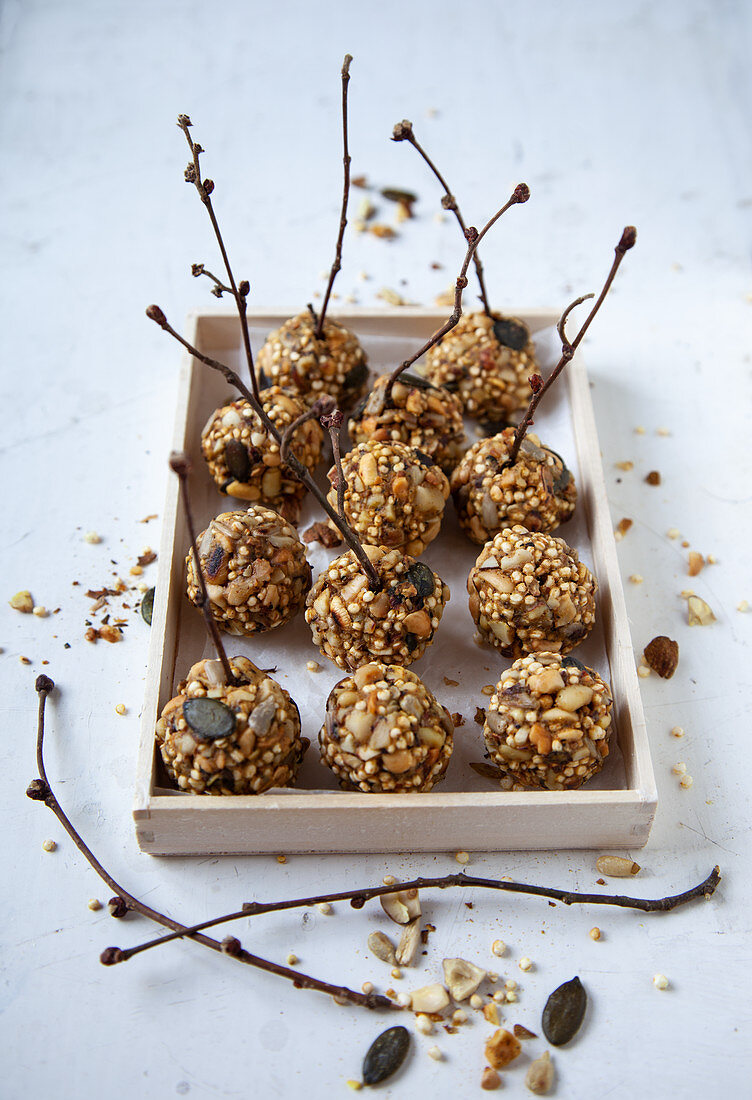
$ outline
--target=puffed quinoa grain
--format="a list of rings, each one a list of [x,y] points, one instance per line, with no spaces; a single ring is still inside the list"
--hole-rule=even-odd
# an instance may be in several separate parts
[[[46,852],[52,852],[56,850],[57,846],[57,842],[52,839],[46,839],[42,844],[42,849]]]
[[[667,989],[669,985],[669,982],[666,976],[660,973],[656,973],[653,978],[653,984],[657,989],[662,991]]]
[[[102,909],[102,904],[97,898],[93,898],[88,900],[87,906],[89,910],[93,911],[97,911]]]
[[[680,786],[684,789],[690,789],[693,784],[693,777],[685,773],[680,780]]]
[[[115,706],[115,710],[118,715],[122,716],[127,713],[127,709],[124,703],[120,703]]]
[[[464,851],[457,851],[454,858],[459,864],[463,865],[467,865],[470,861],[470,857],[468,852]]]
[[[496,957],[501,957],[505,954],[506,950],[506,945],[503,940],[498,940],[498,939],[493,942],[492,947],[492,952]]]
[[[531,970],[533,965],[531,960],[527,957],[524,957],[519,960],[518,965],[519,969],[525,972]]]
[[[256,364],[262,383],[266,380],[281,387],[286,392],[297,395],[310,405],[320,396],[327,394],[333,397],[342,410],[348,407],[364,392],[368,378],[367,358],[356,337],[341,324],[329,317],[325,318],[322,339],[316,337],[316,325],[307,311],[288,320],[270,334],[256,356]]]

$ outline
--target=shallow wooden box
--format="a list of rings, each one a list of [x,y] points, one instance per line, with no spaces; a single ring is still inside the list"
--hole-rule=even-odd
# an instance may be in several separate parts
[[[445,781],[428,794],[380,795],[342,792],[317,758],[317,737],[329,689],[344,675],[315,650],[303,617],[254,640],[228,639],[230,656],[243,652],[262,667],[278,666],[277,678],[299,704],[304,733],[312,740],[296,789],[274,790],[260,796],[194,796],[171,788],[154,745],[154,726],[161,710],[193,662],[209,654],[200,614],[187,602],[182,589],[188,535],[178,504],[178,479],[170,480],[165,507],[139,754],[134,816],[139,847],[150,854],[246,854],[272,852],[375,852],[640,847],[646,843],[656,809],[657,796],[587,377],[579,355],[540,407],[534,430],[566,459],[576,478],[580,499],[575,517],[557,533],[573,546],[599,579],[598,622],[592,635],[575,653],[610,681],[615,699],[613,750],[602,773],[581,790],[566,792],[502,792],[468,766],[485,758],[481,730],[473,721],[474,709],[489,702],[480,688],[495,682],[506,665],[493,650],[475,647],[465,588],[466,575],[479,550],[461,536],[450,502],[442,533],[423,557],[449,584],[453,595],[432,647],[413,667],[445,706],[463,714],[466,723],[455,731],[455,750]],[[193,457],[192,498],[201,528],[214,515],[243,505],[217,493],[200,455],[200,432],[210,413],[230,394],[222,377],[184,355],[173,446]],[[374,371],[383,372],[417,349],[446,318],[446,311],[409,308],[393,310],[339,310],[337,314],[361,338]],[[239,325],[236,316],[218,311],[191,315],[186,338],[202,351],[241,369]],[[558,356],[553,311],[519,311],[536,338],[544,375]],[[254,346],[295,310],[249,316]],[[315,574],[343,548],[327,551],[313,544],[307,549]],[[314,501],[304,510],[300,530],[320,515]],[[305,666],[312,659],[327,667],[313,674]],[[469,443],[478,438],[468,424]]]

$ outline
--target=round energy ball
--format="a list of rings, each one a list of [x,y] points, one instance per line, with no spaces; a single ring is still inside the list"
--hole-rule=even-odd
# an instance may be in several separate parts
[[[534,533],[519,525],[499,533],[484,546],[470,572],[467,583],[470,611],[483,640],[500,651],[503,656],[515,658],[527,653],[548,652],[567,653],[590,633],[595,619],[596,580],[564,540],[541,532]]]
[[[371,662],[336,684],[328,697],[325,723],[319,734],[321,761],[336,774],[342,788],[367,792],[409,792],[428,791],[444,776],[453,748],[453,723],[450,715],[415,674],[401,666]]]
[[[270,507],[292,523],[297,521],[306,489],[285,464],[281,463],[279,445],[246,400],[236,400],[216,410],[209,419],[202,432],[201,447],[210,472],[220,491],[230,496]],[[261,392],[261,404],[268,417],[281,433],[307,409],[300,399],[287,394],[278,386],[272,386]],[[291,447],[292,453],[310,472],[320,461],[324,434],[319,423],[311,419],[296,430]]]
[[[452,474],[451,490],[461,526],[471,540],[479,544],[485,543],[500,530],[519,524],[531,531],[551,531],[570,518],[575,508],[577,495],[574,479],[559,455],[542,445],[537,436],[529,434],[523,439],[514,466],[506,466],[516,430],[509,427],[499,434],[477,442],[468,450]]]
[[[527,326],[521,321],[496,314],[470,313],[462,316],[456,326],[436,345],[427,352],[425,374],[429,381],[457,393],[467,416],[492,422],[507,421],[516,412],[527,407],[530,397],[529,375],[537,371],[535,351]]]
[[[285,390],[298,396],[309,405],[325,394],[332,396],[340,408],[347,409],[364,393],[368,378],[367,358],[357,338],[338,322],[325,318],[322,338],[318,339],[315,334],[316,324],[308,311],[289,319],[270,334],[258,353],[256,361],[262,383],[277,384]]]
[[[610,688],[598,674],[574,659],[555,653],[542,652],[519,659],[502,676],[490,701],[483,732],[488,752],[503,773],[502,786],[510,788],[576,789],[600,770],[609,752],[612,700]]]
[[[349,435],[354,444],[372,441],[386,442],[398,441],[420,450],[448,475],[460,459],[465,441],[461,402],[457,396],[447,390],[434,386],[421,377],[404,372],[393,385],[390,404],[384,408],[384,393],[389,375],[382,375],[377,378],[371,391],[354,412],[348,423]]]
[[[178,688],[178,694],[167,703],[156,726],[156,738],[166,768],[180,789],[199,794],[258,794],[272,787],[290,786],[294,782],[309,741],[300,737],[300,720],[297,707],[287,691],[245,657],[234,657],[229,663],[237,684],[227,684],[220,660],[203,660],[194,665]]]
[[[316,581],[308,597],[305,617],[311,628],[313,639],[323,653],[346,672],[376,659],[384,664],[407,665],[420,658],[431,643],[450,595],[448,588],[430,568],[397,549],[387,551],[384,547],[364,546],[365,551],[380,577],[382,587],[376,592],[352,550],[334,560]]]
[[[386,548],[402,547],[410,555],[418,557],[439,533],[445,505],[449,495],[449,481],[441,470],[427,457],[406,444],[395,442],[369,442],[359,444],[342,458],[342,466],[345,483],[344,510],[346,518],[363,543]],[[327,498],[332,507],[337,508],[337,489],[332,487]],[[336,484],[338,473],[335,466],[329,473],[329,480]]]
[[[301,609],[311,584],[311,569],[296,530],[277,513],[259,505],[252,505],[245,511],[225,512],[216,517],[197,539],[199,556],[207,587],[211,611],[220,628],[232,635],[248,635],[267,631],[286,622]],[[200,607],[201,592],[192,549],[186,557],[188,598]]]

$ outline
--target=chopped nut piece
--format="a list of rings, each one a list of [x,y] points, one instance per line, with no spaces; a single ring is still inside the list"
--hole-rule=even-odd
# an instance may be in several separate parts
[[[660,990],[665,990],[669,987],[669,982],[666,976],[660,973],[656,973],[653,978],[653,983],[656,988]]]
[[[484,685],[481,689],[481,693],[487,696],[493,695],[495,690],[495,685]]]
[[[680,535],[680,531],[675,528],[671,528],[666,532],[668,537],[673,540],[677,539]]]
[[[502,1068],[514,1060],[520,1054],[521,1045],[518,1039],[510,1032],[504,1029],[498,1029],[485,1044],[485,1055],[487,1060],[494,1069]]]
[[[749,611],[750,606],[748,601],[743,598],[737,606],[737,611],[744,613],[745,612]]]
[[[622,518],[616,527],[615,534],[617,538],[621,538],[626,534],[633,524],[633,520],[626,518]]]
[[[696,551],[690,551],[688,558],[688,575],[695,576],[700,573],[705,563],[705,560],[702,555]]]
[[[412,921],[405,927],[396,952],[396,962],[401,966],[411,966],[420,940],[420,921],[417,919]]]
[[[432,1034],[434,1030],[434,1026],[430,1017],[422,1013],[420,1013],[416,1016],[415,1025],[416,1030],[425,1035]]]
[[[470,860],[470,856],[468,852],[462,850],[455,852],[455,859],[459,864],[464,865],[468,864]]]
[[[328,902],[318,902],[315,908],[324,915],[330,915],[333,911],[331,904]]]
[[[98,533],[94,531],[89,531],[84,534],[83,539],[85,542],[92,545],[101,543],[102,539]]]
[[[622,857],[610,855],[601,855],[596,862],[596,866],[599,872],[609,877],[629,877],[636,874],[641,870],[640,865],[629,859]]]
[[[45,852],[52,852],[56,850],[57,844],[55,840],[51,839],[47,839],[42,843],[42,847]]]
[[[616,467],[625,472],[629,471],[633,469],[634,463],[630,460],[615,462]]]
[[[714,613],[706,601],[695,595],[688,596],[688,621],[689,625],[708,625],[716,620]]]
[[[488,1091],[492,1091],[498,1089],[501,1083],[501,1076],[491,1067],[488,1066],[484,1068],[481,1080],[481,1089]]]
[[[49,616],[49,612],[45,606],[39,605],[35,605],[33,608],[33,615],[40,618],[45,618]]]
[[[497,1028],[500,1022],[497,1004],[492,1000],[485,1004],[482,1011],[485,1019],[491,1024]]]
[[[381,223],[375,223],[370,228],[370,232],[376,237],[384,239],[394,239],[397,235],[395,230],[389,226]]]
[[[537,1038],[537,1034],[531,1031],[523,1025],[519,1024],[515,1024],[513,1028],[513,1032],[516,1037],[523,1040]]]
[[[412,890],[397,892],[380,896],[380,902],[384,911],[396,924],[407,924],[421,915],[421,908],[417,890]]]
[[[411,993],[411,1003],[413,1011],[428,1014],[440,1012],[449,1005],[450,999],[446,989],[438,983],[419,988]]]
[[[628,577],[630,582],[636,585],[642,584],[644,580],[643,576],[639,574],[633,574]]]
[[[657,636],[649,642],[644,651],[644,659],[648,666],[660,676],[667,679],[672,677],[678,664],[679,654],[678,643],[666,636]]]
[[[646,476],[644,480],[648,484],[652,486],[658,486],[661,482],[661,477],[659,471],[650,471]]]
[[[475,993],[486,975],[486,971],[463,959],[456,958],[452,959],[444,959],[442,963],[446,985],[455,1001],[463,1001]]]
[[[554,1071],[549,1052],[546,1051],[530,1065],[525,1080],[527,1088],[536,1095],[541,1095],[549,1092],[554,1082]]]
[[[308,671],[313,672],[317,672],[321,670],[321,666],[316,660],[311,660],[306,663],[306,667]]]
[[[443,1059],[443,1055],[440,1049],[436,1046],[431,1046],[427,1051],[428,1056],[435,1060],[439,1061]]]
[[[102,904],[97,898],[93,898],[88,900],[87,906],[89,910],[93,911],[97,911],[102,909]]]
[[[35,605],[30,593],[28,590],[21,590],[14,595],[9,601],[9,605],[14,609],[25,614],[32,613]]]

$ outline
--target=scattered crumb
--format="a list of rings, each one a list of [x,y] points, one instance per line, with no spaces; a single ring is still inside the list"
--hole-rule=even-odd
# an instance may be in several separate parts
[[[483,1015],[487,1022],[498,1028],[500,1021],[497,1005],[493,1000],[485,1003],[483,1010]]]
[[[502,957],[506,951],[506,945],[503,940],[498,939],[493,942],[491,950],[494,955],[498,957]]]
[[[464,717],[461,713],[457,712],[453,712],[451,715],[452,721],[455,729],[461,727],[465,725],[465,721]]]
[[[687,768],[686,763],[682,762],[678,762],[672,766],[672,771],[673,773],[680,776],[686,774]]]
[[[474,722],[482,727],[485,724],[486,712],[484,708],[480,707],[476,707],[474,718]]]
[[[483,998],[479,994],[475,993],[470,998],[469,1003],[472,1008],[477,1009],[482,1009],[484,1004]]]
[[[680,531],[675,528],[670,528],[666,533],[668,538],[674,540],[680,538]]]
[[[470,861],[470,857],[469,853],[463,850],[455,852],[455,859],[459,864],[463,865],[467,865]]]
[[[156,552],[150,547],[146,547],[138,558],[137,561],[137,565],[143,567],[152,563],[156,560],[157,556]]]
[[[506,993],[506,999],[507,1003],[514,1003],[518,1001],[518,994],[514,991],[510,991]]]
[[[367,176],[365,175],[359,175],[352,178],[351,182],[353,186],[359,188],[364,189],[368,187]]]
[[[100,535],[95,531],[89,531],[84,534],[83,539],[85,542],[92,545],[101,543],[102,539]]]
[[[598,941],[602,938],[602,934],[600,929],[596,926],[591,928],[589,932],[589,936],[593,941]]]
[[[652,486],[656,486],[661,484],[661,476],[659,472],[654,470],[649,472],[644,479],[646,483]]]
[[[651,671],[649,667],[643,664],[640,664],[637,669],[637,673],[640,678],[646,678],[651,675]]]
[[[653,984],[657,989],[662,991],[667,989],[669,985],[669,981],[665,975],[658,973],[653,976]]]
[[[28,590],[21,590],[14,595],[9,601],[9,605],[14,609],[22,613],[27,614],[32,613],[35,605],[30,593]]]
[[[118,715],[123,716],[127,713],[127,709],[124,703],[120,703],[115,706],[115,710]]]
[[[303,541],[307,544],[316,541],[320,542],[325,548],[332,548],[341,545],[342,539],[340,535],[328,524],[324,522],[315,522],[302,534]]]
[[[361,1090],[363,1086],[361,1081],[353,1079],[348,1079],[346,1083],[351,1090],[357,1091]]]
[[[386,302],[390,305],[397,307],[409,305],[409,303],[402,295],[390,288],[383,287],[377,292],[376,297]]]
[[[434,1060],[439,1061],[443,1059],[443,1055],[440,1049],[436,1046],[431,1046],[427,1051],[428,1056]]]
[[[455,297],[455,289],[453,285],[452,287],[436,296],[434,300],[436,306],[443,307],[451,307],[454,305]]]
[[[150,514],[139,520],[140,523],[145,524],[149,522],[154,519],[158,519],[158,514]]]
[[[633,524],[633,520],[626,518],[622,518],[617,525],[615,532],[615,538],[619,540],[624,537]]]
[[[446,686],[459,686],[459,681],[454,680],[444,676],[443,680]]]
[[[683,539],[681,545],[684,548],[689,548],[690,544],[689,540]]]
[[[636,426],[634,429],[634,433],[640,435],[644,435],[646,430],[643,426]]]
[[[617,462],[616,461],[615,466],[619,469],[626,472],[632,470],[634,466],[633,462],[629,460]]]
[[[495,689],[494,685],[489,684],[482,687],[480,692],[486,696],[490,696],[494,694]]]
[[[628,577],[630,582],[636,585],[642,584],[644,580],[643,576],[639,574],[633,574]]]
[[[705,563],[703,555],[696,551],[690,551],[688,558],[688,576],[695,576],[700,573]]]
[[[396,877],[392,875],[385,875],[382,880],[383,884],[388,886],[391,885],[396,885],[397,881]]]
[[[532,961],[528,957],[524,957],[519,960],[518,965],[519,969],[523,971],[528,971],[532,969],[533,965]]]
[[[97,898],[93,898],[88,900],[87,906],[89,910],[93,911],[97,911],[102,909],[102,904]]]
[[[57,844],[55,840],[51,839],[46,839],[42,844],[42,849],[46,852],[54,852],[57,848]]]
[[[33,607],[33,615],[40,618],[45,618],[49,616],[49,612],[46,607],[41,605],[37,605]]]
[[[131,567],[129,571],[130,575],[135,576],[139,576],[143,574],[143,570],[140,565],[136,565]]]
[[[514,991],[518,988],[516,980],[512,979],[508,979],[504,982],[506,991]]]
[[[743,598],[737,606],[737,611],[744,613],[748,612],[750,608],[749,602]]]
[[[671,435],[671,431],[665,427],[660,427],[656,429],[656,433],[658,436],[667,437]]]
[[[670,730],[671,736],[677,738],[681,738],[685,736],[685,730],[679,726],[675,726]]]
[[[490,1066],[486,1066],[483,1071],[481,1079],[481,1089],[488,1091],[492,1091],[498,1089],[501,1084],[501,1078],[497,1071]]]
[[[717,619],[707,602],[694,594],[688,597],[688,623],[690,626],[697,625],[708,625]]]
[[[706,564],[717,564],[718,560],[714,554],[708,554],[706,557]]]
[[[313,673],[320,671],[321,665],[317,661],[313,660],[309,660],[306,664],[307,670]]]
[[[380,223],[374,223],[370,228],[370,232],[375,236],[379,238],[389,240],[395,238],[397,235],[396,231],[390,226]]]
[[[298,957],[292,952],[287,955],[287,964],[290,966],[295,966],[299,961]]]
[[[333,908],[329,902],[320,902],[316,904],[317,910],[324,915],[329,915],[333,912]]]
[[[691,775],[687,774],[682,776],[680,780],[680,786],[684,789],[688,789],[692,787],[693,783],[693,779]]]
[[[25,665],[31,665],[32,663],[31,659],[23,655],[22,654],[19,658],[20,663],[21,663]]]
[[[285,855],[281,854],[277,855],[276,859],[279,864],[284,864],[287,862],[287,858]]]
[[[433,1034],[434,1026],[432,1021],[429,1016],[423,1013],[416,1014],[415,1023],[415,1027],[418,1032],[425,1035]]]

